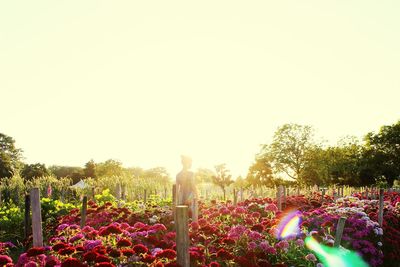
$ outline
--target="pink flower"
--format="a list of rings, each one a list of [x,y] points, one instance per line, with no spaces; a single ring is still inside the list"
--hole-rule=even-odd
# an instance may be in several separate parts
[[[267,204],[269,205],[265,206],[265,211],[268,212],[274,212],[274,213],[278,211],[278,209],[276,205],[274,204]]]
[[[317,260],[314,254],[311,253],[305,256],[305,258],[306,260],[314,262],[317,261]]]

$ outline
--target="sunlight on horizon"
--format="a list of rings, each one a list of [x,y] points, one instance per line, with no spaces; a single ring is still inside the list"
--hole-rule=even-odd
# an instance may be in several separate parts
[[[226,163],[235,178],[239,175],[245,176],[248,168],[262,144],[271,141],[274,131],[285,122],[312,125],[318,136],[334,144],[341,136],[352,135],[360,137],[386,124],[394,124],[400,117],[400,81],[397,74],[400,67],[399,2],[369,3],[363,1],[328,3],[313,1],[305,3],[284,1],[243,3],[230,1],[193,3],[185,2],[77,1],[59,2],[5,1],[0,4],[0,95],[1,99],[0,132],[13,137],[29,163],[83,166],[90,159],[100,162],[111,158],[119,160],[127,167],[138,166],[145,168],[165,166],[173,177],[180,168],[180,154],[190,154],[193,159],[193,169]]]

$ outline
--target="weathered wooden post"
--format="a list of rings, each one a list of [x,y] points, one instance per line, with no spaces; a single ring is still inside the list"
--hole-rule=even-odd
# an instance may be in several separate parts
[[[339,247],[341,242],[342,237],[345,224],[346,218],[344,217],[340,217],[336,228],[336,232],[334,244],[334,247]]]
[[[30,226],[31,228],[30,221],[30,196],[31,195],[27,194],[25,196],[25,204],[24,221],[24,238],[26,239],[29,237],[30,233]]]
[[[379,191],[379,209],[378,218],[378,222],[380,226],[381,228],[383,224],[383,219],[384,203],[384,190],[382,187]]]
[[[195,199],[193,201],[192,219],[193,222],[198,221],[199,212],[198,211],[198,201],[199,200]]]
[[[87,208],[87,196],[84,196],[83,199],[81,211],[81,220],[80,224],[81,230],[86,224]]]
[[[121,184],[118,182],[116,186],[116,194],[117,202],[117,206],[120,207],[121,193]]]
[[[95,200],[95,187],[92,187],[92,199]]]
[[[285,209],[286,207],[286,187],[284,186],[282,187],[283,197],[282,205]]]
[[[42,224],[41,209],[39,188],[32,188],[30,194],[30,198],[32,213],[32,223],[33,243],[33,247],[43,247],[43,243]]]
[[[180,205],[176,207],[176,218],[177,216],[176,225],[176,242],[177,258],[177,262],[179,266],[186,267],[190,267],[189,244],[188,218],[188,207]]]
[[[233,205],[236,206],[237,204],[237,194],[236,189],[233,189]]]
[[[322,187],[321,198],[321,203],[325,202],[324,201],[325,191],[327,189],[323,188]]]
[[[276,193],[277,202],[278,210],[281,211],[282,209],[282,200],[281,195],[282,189],[282,185],[279,185],[277,188],[277,195]]]
[[[176,184],[173,184],[172,189],[172,209],[174,221],[175,227],[176,225],[176,207],[177,203],[176,190]]]
[[[143,201],[146,205],[147,201],[147,189],[144,189],[144,194]]]

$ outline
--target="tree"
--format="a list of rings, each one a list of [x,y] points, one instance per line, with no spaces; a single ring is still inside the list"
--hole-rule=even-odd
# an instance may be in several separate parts
[[[234,182],[231,178],[231,175],[229,174],[229,170],[226,169],[226,164],[215,165],[216,175],[215,175],[212,176],[212,182],[216,185],[220,187],[222,189],[223,193],[224,201],[226,198],[226,187],[233,183]]]
[[[21,160],[22,156],[22,150],[15,147],[15,140],[11,137],[4,134],[0,133],[0,178],[8,178],[18,171],[22,166]]]
[[[77,183],[78,182],[82,179],[84,178],[83,168],[79,167],[69,166],[58,166],[54,165],[49,167],[50,172],[54,174],[57,178],[61,178],[68,177],[72,179],[73,184]]]
[[[96,178],[96,164],[92,159],[86,163],[83,171],[86,178],[90,177],[92,178]]]
[[[123,174],[123,170],[122,163],[116,160],[110,159],[106,161],[101,163],[98,163],[96,167],[96,175],[97,177],[104,176],[109,176],[107,177],[116,176],[120,176]]]
[[[37,163],[35,164],[25,164],[23,168],[22,167],[21,176],[26,180],[31,180],[34,178],[42,177],[51,175],[50,174],[50,171],[48,170],[44,164]]]
[[[378,133],[369,132],[365,137],[365,150],[363,156],[364,167],[369,166],[370,175],[368,176],[365,170],[362,171],[362,176],[364,180],[367,178],[370,180],[383,176],[387,178],[389,184],[392,184],[394,180],[400,177],[400,119],[398,122],[392,125],[387,125],[382,127]]]
[[[273,186],[273,172],[271,162],[268,156],[264,154],[265,155],[258,155],[256,156],[255,161],[249,168],[248,174],[246,178],[251,185],[258,187],[265,186],[269,187]]]
[[[195,182],[198,184],[203,183],[212,183],[212,177],[215,175],[213,171],[207,168],[198,168],[194,175],[195,178]]]
[[[274,135],[272,145],[264,145],[262,149],[262,154],[264,154],[271,159],[273,167],[277,173],[281,172],[285,174],[289,177],[299,182],[304,179],[303,173],[308,162],[308,158],[309,152],[317,146],[313,139],[314,131],[312,127],[295,124],[285,124],[277,129]]]

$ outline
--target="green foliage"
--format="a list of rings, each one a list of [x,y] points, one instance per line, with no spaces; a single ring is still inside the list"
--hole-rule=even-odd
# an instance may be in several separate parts
[[[83,171],[86,178],[91,177],[91,178],[95,178],[97,177],[96,172],[96,164],[92,159],[85,164],[85,167]]]
[[[23,223],[24,217],[24,213],[19,207],[14,204],[7,205],[3,205],[0,209],[0,242],[4,242],[8,241],[15,242],[18,240],[23,240],[24,234],[24,227]]]
[[[15,147],[15,140],[11,137],[4,134],[0,133],[0,178],[9,178],[14,174],[18,172],[22,165],[21,161],[22,155],[22,150]]]
[[[273,181],[274,177],[273,176],[273,172],[270,158],[266,155],[265,154],[263,155],[257,155],[255,159],[255,162],[250,166],[247,177],[246,178],[249,184],[250,184],[256,187],[266,186],[271,187],[274,185]]]
[[[270,159],[275,170],[279,172],[283,173],[289,177],[298,181],[304,180],[304,171],[309,161],[308,154],[318,146],[313,139],[314,131],[311,126],[306,126],[295,124],[285,124],[277,129],[273,138],[273,142],[269,145],[264,145],[261,154],[263,154]]]
[[[35,164],[24,164],[23,169],[22,167],[21,175],[24,179],[29,180],[33,180],[31,179],[36,178],[44,176],[48,176],[50,175],[50,171],[48,170],[44,164],[37,163]]]
[[[72,183],[74,184],[78,182],[82,179],[84,178],[83,170],[84,169],[80,167],[62,166],[57,166],[53,165],[55,166],[50,166],[49,169],[53,175],[59,178],[67,177],[72,179]]]
[[[234,183],[228,169],[226,169],[226,164],[221,164],[215,166],[216,175],[212,176],[212,179],[213,183],[222,189],[223,193],[224,201],[226,198],[226,187],[227,187],[233,183]]]
[[[100,205],[101,205],[107,202],[111,202],[115,201],[115,197],[111,194],[109,189],[104,189],[101,194],[99,194],[95,195],[95,198],[96,202],[100,203]]]

